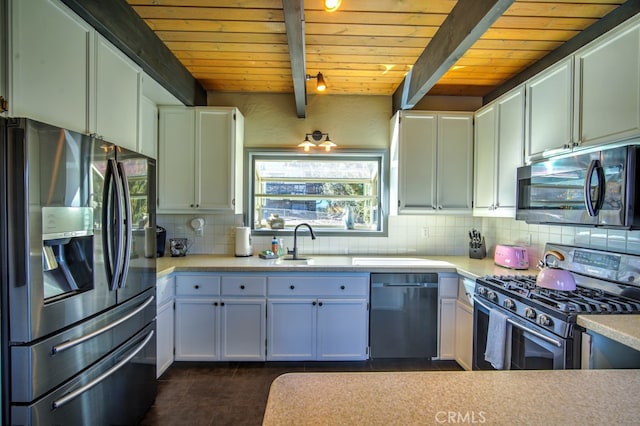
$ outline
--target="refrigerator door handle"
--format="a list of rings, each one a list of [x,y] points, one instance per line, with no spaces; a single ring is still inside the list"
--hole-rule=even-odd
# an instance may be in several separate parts
[[[51,352],[52,355],[62,352],[80,344],[114,328],[133,317],[145,309],[155,298],[153,295],[144,302],[133,311],[104,327],[82,336],[78,338],[66,341],[58,345],[53,346]]]
[[[118,162],[117,167],[119,174],[120,183],[123,195],[124,203],[124,218],[121,210],[119,222],[124,226],[124,241],[120,243],[121,251],[124,245],[123,262],[121,270],[119,288],[125,288],[128,273],[132,241],[132,223],[131,204],[128,183],[128,179],[122,162]]]
[[[119,362],[113,367],[85,385],[65,395],[52,403],[52,410],[59,408],[68,403],[83,393],[89,390],[103,381],[123,367],[141,351],[148,343],[154,335],[154,330],[150,330],[148,334],[142,343],[129,355]]]
[[[121,218],[122,206],[122,196],[120,187],[117,181],[118,173],[115,160],[108,160],[103,193],[103,243],[103,251],[105,258],[105,263],[110,290],[114,290],[118,288],[119,271],[121,270],[122,250],[122,222]],[[114,219],[113,214],[115,213],[117,217]]]

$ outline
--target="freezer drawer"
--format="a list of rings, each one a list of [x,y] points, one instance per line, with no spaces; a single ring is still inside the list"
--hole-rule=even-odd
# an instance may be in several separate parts
[[[31,345],[12,346],[10,354],[12,363],[11,374],[11,403],[29,403],[77,374],[129,339],[147,324],[155,319],[156,311],[154,289],[150,290],[123,304],[76,326]]]
[[[154,401],[157,390],[155,374],[155,320],[123,345],[78,376],[43,397],[31,405],[11,406],[11,424],[32,425],[58,424],[71,425],[121,425],[138,424]]]

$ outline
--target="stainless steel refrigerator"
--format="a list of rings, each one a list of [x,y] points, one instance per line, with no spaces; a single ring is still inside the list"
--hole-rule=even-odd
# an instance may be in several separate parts
[[[0,236],[2,343],[2,424],[136,424],[153,403],[156,393],[155,364],[155,161],[99,139],[27,119],[1,119],[0,181]]]

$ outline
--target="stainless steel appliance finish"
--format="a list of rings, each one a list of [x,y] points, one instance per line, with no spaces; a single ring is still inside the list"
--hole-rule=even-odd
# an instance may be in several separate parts
[[[640,188],[636,174],[640,164],[640,145],[627,145],[604,150],[584,151],[536,162],[517,169],[517,198],[516,219],[534,223],[550,223],[616,227],[631,229],[640,229]]]
[[[146,227],[155,227],[155,161],[101,140],[27,119],[2,119],[2,137],[0,195],[7,206],[0,217],[2,264],[2,424],[130,424],[138,422],[155,398],[155,257],[144,257]]]
[[[577,283],[576,291],[560,291],[537,287],[535,276],[488,276],[477,280],[474,298],[474,329],[473,368],[479,370],[494,369],[484,358],[486,348],[490,311],[496,310],[507,315],[506,369],[568,369],[581,367],[581,335],[583,330],[576,324],[577,314],[621,314],[640,313],[640,301],[625,297],[626,292],[640,283],[639,268],[640,257],[636,256],[547,243],[547,249],[561,253],[564,261],[555,260],[559,265],[572,273]]]
[[[414,274],[372,273],[371,278],[370,344],[371,358],[431,358],[437,356],[438,306],[438,275],[434,273]]]

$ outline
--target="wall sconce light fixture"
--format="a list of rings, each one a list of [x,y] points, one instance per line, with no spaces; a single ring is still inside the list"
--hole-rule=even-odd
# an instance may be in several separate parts
[[[305,152],[309,152],[311,148],[315,148],[317,146],[324,148],[326,152],[330,152],[332,148],[336,147],[337,145],[331,141],[328,133],[324,133],[318,130],[316,130],[311,133],[305,134],[305,138],[303,142],[298,145],[298,147],[302,147]],[[310,137],[316,142],[320,142],[324,136],[325,140],[317,145],[309,139]]]
[[[306,80],[316,79],[317,81],[316,90],[319,91],[325,91],[326,89],[326,85],[325,81],[321,72],[317,72],[319,73],[315,76],[312,76],[308,74],[306,76]]]
[[[333,12],[337,10],[340,6],[341,4],[341,0],[324,0],[324,7],[326,12]]]

